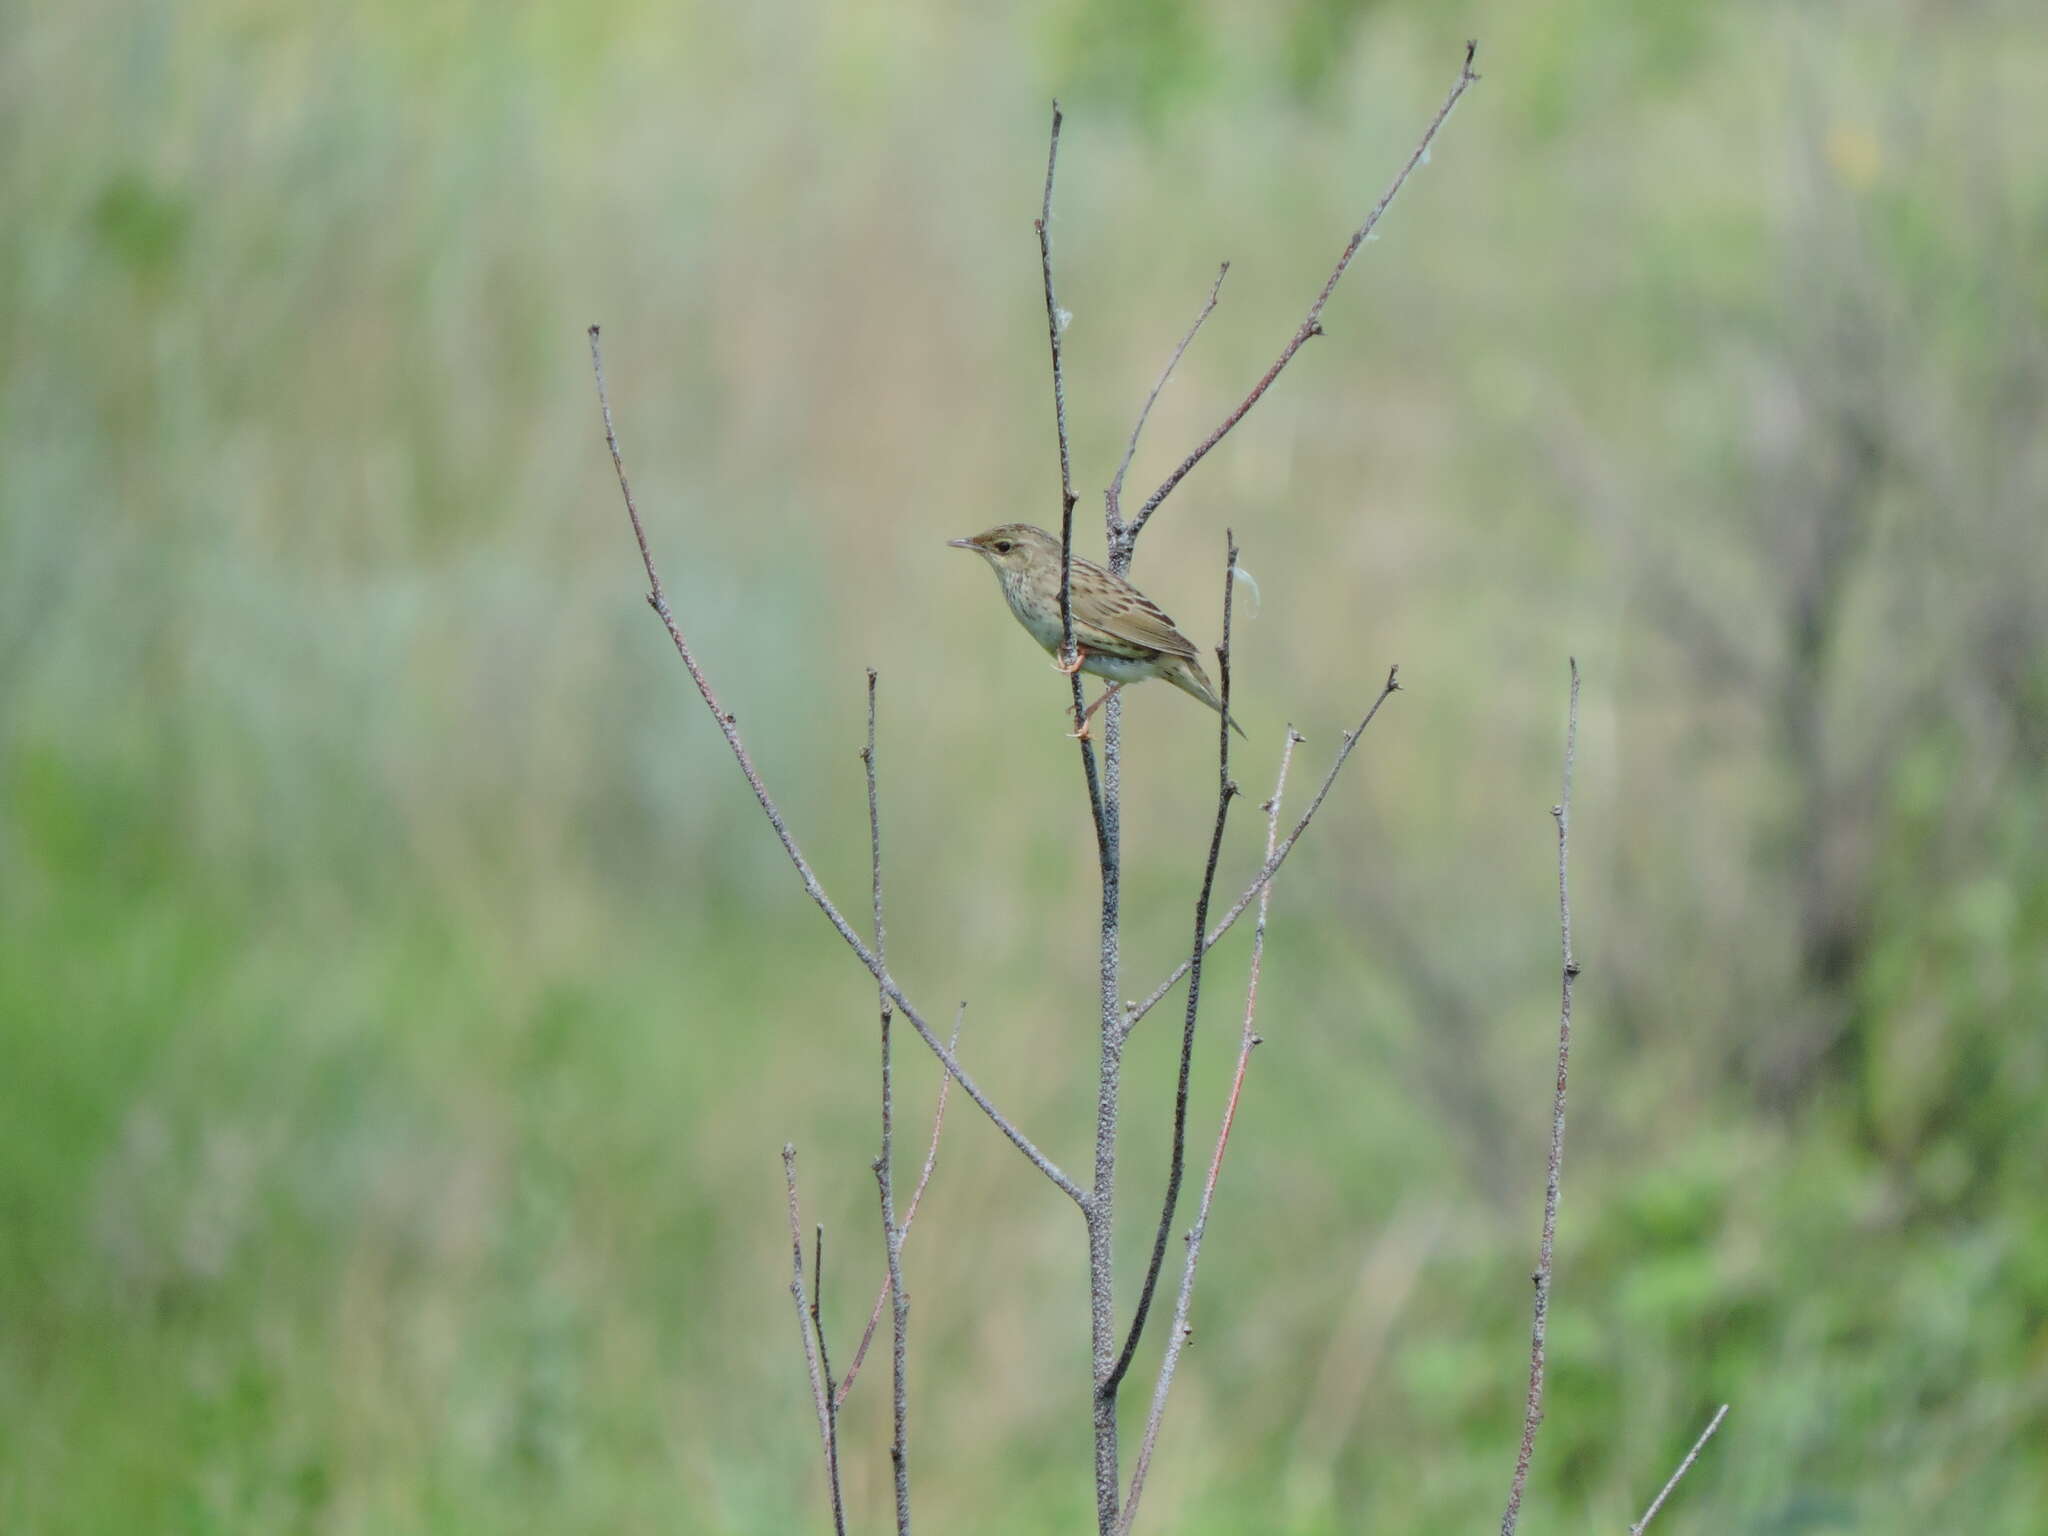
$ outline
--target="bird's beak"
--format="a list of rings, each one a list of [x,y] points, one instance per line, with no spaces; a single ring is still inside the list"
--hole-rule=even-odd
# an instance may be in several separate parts
[[[958,548],[973,550],[978,550],[979,547],[972,538],[957,538],[948,541],[948,546]]]

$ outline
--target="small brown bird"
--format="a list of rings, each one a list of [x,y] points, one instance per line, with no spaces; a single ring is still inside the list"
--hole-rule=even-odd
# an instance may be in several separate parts
[[[1076,734],[1086,738],[1087,716],[1124,685],[1149,678],[1162,678],[1221,714],[1223,707],[1199,661],[1197,649],[1159,607],[1125,581],[1093,562],[1074,555],[1071,562],[1070,602],[1077,656],[1074,668],[1058,661],[1062,630],[1059,600],[1061,539],[1036,526],[1010,522],[975,536],[951,540],[949,545],[980,553],[995,573],[1014,617],[1054,659],[1055,669],[1070,673],[1076,669],[1105,679],[1109,686],[1084,713]],[[1245,734],[1236,721],[1225,715],[1231,728]]]

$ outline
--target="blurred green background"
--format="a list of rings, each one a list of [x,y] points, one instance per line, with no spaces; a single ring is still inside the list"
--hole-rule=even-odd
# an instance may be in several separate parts
[[[1049,96],[1069,109],[1056,225],[1085,548],[1133,411],[1226,256],[1225,299],[1156,414],[1132,481],[1148,487],[1266,365],[1480,36],[1483,75],[1282,383],[1153,523],[1134,574],[1208,646],[1228,525],[1260,587],[1237,624],[1241,805],[1220,883],[1242,886],[1285,723],[1304,731],[1296,804],[1395,660],[1405,680],[1278,889],[1256,1057],[1143,1525],[1159,1532],[1475,1530],[1498,1518],[1519,1421],[1556,1010],[1553,827],[1568,653],[1587,673],[1575,848],[1580,1020],[1545,1424],[1525,1529],[1625,1528],[1720,1400],[1735,1410],[1659,1531],[2020,1533],[2048,1530],[2048,422],[2048,36],[2027,4],[1235,3],[834,6],[80,3],[7,8],[0,77],[0,1525],[10,1531],[778,1531],[823,1525],[816,1440],[788,1305],[779,1147],[800,1145],[807,1207],[836,1234],[826,1320],[846,1351],[875,1286],[873,992],[809,906],[651,617],[599,435],[582,330],[601,320],[622,440],[681,619],[831,888],[863,906],[862,666],[879,667],[894,970],[936,1016],[969,998],[963,1055],[1011,1113],[1069,1167],[1085,1166],[1093,1077],[1093,848],[1056,682],[952,536],[1057,511],[1034,240]],[[1074,1214],[962,1103],[909,1248],[917,1509],[932,1530],[1075,1531],[1089,1520],[1084,1244]],[[1157,687],[1127,706],[1127,974],[1138,995],[1177,957],[1211,808],[1211,719]],[[1164,1161],[1175,1009],[1133,1042],[1124,1191],[1129,1275]],[[872,1365],[847,1414],[848,1495],[862,1530],[887,1520],[887,1382]],[[1243,933],[1215,961],[1197,1065],[1197,1139],[1212,1134],[1242,999]],[[920,1148],[936,1073],[904,1051],[905,1142]]]

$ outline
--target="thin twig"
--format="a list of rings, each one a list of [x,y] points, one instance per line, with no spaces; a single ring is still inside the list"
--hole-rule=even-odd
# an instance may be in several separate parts
[[[918,1180],[899,1226],[899,1241],[907,1241],[920,1201],[934,1169],[952,1078],[942,1072],[927,1152]],[[879,1324],[879,1320],[894,1291],[886,1272],[855,1354],[839,1384],[838,1401],[842,1408],[846,1402]],[[949,1047],[956,1052],[965,1006],[964,1001],[957,1011]]]
[[[1706,1444],[1716,1432],[1729,1410],[1729,1404],[1722,1404],[1716,1413],[1639,1520],[1630,1527],[1629,1536],[1640,1536],[1681,1480],[1690,1469]]]
[[[1125,477],[1136,451],[1143,430],[1155,404],[1201,327],[1217,306],[1222,284],[1229,270],[1229,261],[1223,261],[1206,302],[1170,357],[1137,416],[1124,453],[1105,495],[1107,519],[1112,539],[1121,532],[1120,501]]]
[[[1220,695],[1217,807],[1206,862],[1195,906],[1189,982],[1179,1063],[1168,1177],[1152,1250],[1132,1321],[1117,1361],[1106,1382],[1106,1390],[1115,1391],[1127,1373],[1144,1330],[1162,1267],[1183,1178],[1192,1053],[1195,1039],[1208,913],[1230,805],[1239,790],[1229,775],[1232,601],[1239,551],[1232,532],[1227,530],[1221,642],[1217,649]]]
[[[977,1106],[1050,1182],[1085,1210],[1090,1198],[996,1108],[960,1065],[827,894],[768,793],[738,731],[735,716],[723,708],[684,637],[669,607],[631,490],[613,424],[605,386],[598,326],[592,325],[588,332],[606,440],[650,585],[647,600],[659,618],[733,754],[756,799],[798,873],[808,895],[878,983],[883,993],[910,1021],[920,1037]]]
[[[832,1476],[831,1461],[833,1408],[828,1404],[812,1330],[811,1313],[806,1297],[796,1167],[796,1151],[793,1144],[787,1142],[783,1149],[788,1216],[792,1246],[792,1277],[789,1288],[796,1310],[807,1370],[818,1417],[822,1452],[826,1458],[828,1481]]]
[[[1477,41],[1468,41],[1459,75],[1413,153],[1348,242],[1301,325],[1285,345],[1278,358],[1239,405],[1203,440],[1147,499],[1129,526],[1128,540],[1134,543],[1155,511],[1180,482],[1251,410],[1303,345],[1322,332],[1320,317],[1340,279],[1417,166],[1427,157],[1433,141],[1462,95],[1479,78],[1472,69]]]
[[[1353,749],[1388,697],[1399,690],[1398,664],[1391,668],[1381,691],[1356,728],[1344,734],[1341,745],[1315,796],[1298,821],[1216,926],[1209,931],[1202,943],[1203,952],[1214,947],[1270,883],[1327,797]],[[1142,1002],[1127,1011],[1123,1027],[1125,1037],[1193,967],[1193,956],[1183,960]]]
[[[1061,661],[1064,665],[1077,657],[1071,605],[1073,513],[1077,500],[1072,488],[1070,437],[1067,425],[1062,336],[1066,318],[1056,299],[1050,244],[1050,221],[1063,114],[1057,100],[1053,101],[1047,167],[1039,217],[1033,222],[1039,245],[1050,354],[1052,386],[1060,477],[1060,517],[1062,558],[1059,600],[1062,626]],[[1078,667],[1069,675],[1076,733],[1084,767],[1101,861],[1110,855],[1101,789],[1094,750],[1086,725],[1084,688]]]
[[[1532,1276],[1534,1294],[1529,1376],[1523,1430],[1513,1479],[1501,1526],[1502,1536],[1514,1536],[1537,1435],[1543,1416],[1547,1320],[1563,1155],[1574,982],[1580,970],[1573,953],[1568,877],[1569,834],[1580,686],[1575,657],[1570,663],[1570,693],[1560,801],[1552,810],[1558,844],[1558,888],[1561,935],[1561,998],[1554,1105],[1538,1265]]]
[[[891,1045],[892,1009],[886,994],[879,994],[881,1121],[880,1152],[872,1166],[877,1180],[884,1240],[888,1289],[892,1296],[892,1362],[893,1368],[891,1457],[898,1536],[908,1536],[911,1527],[907,1457],[907,1336],[909,1304],[901,1269],[901,1233],[896,1220],[893,1180],[893,1069]],[[862,752],[871,836],[871,871],[874,951],[886,967],[886,938],[877,783],[876,711],[877,672],[867,668],[867,733]],[[843,1397],[834,1396],[835,1409]]]
[[[1194,1225],[1189,1231],[1181,1285],[1127,1499],[1122,1510],[1120,1531],[1130,1531],[1156,1444],[1170,1387],[1183,1349],[1192,1334],[1187,1322],[1203,1237],[1252,1052],[1263,1040],[1254,1028],[1271,887],[1270,881],[1261,891],[1251,954],[1239,1055]],[[1294,747],[1303,739],[1290,725],[1283,748],[1275,791],[1263,808],[1267,814],[1266,854],[1270,858],[1276,845],[1278,818]]]
[[[813,1269],[813,1289],[810,1306],[810,1319],[816,1339],[825,1397],[828,1406],[827,1425],[827,1457],[831,1499],[836,1536],[845,1536],[845,1522],[838,1453],[837,1412],[826,1335],[820,1311],[823,1287],[823,1223],[816,1224]]]

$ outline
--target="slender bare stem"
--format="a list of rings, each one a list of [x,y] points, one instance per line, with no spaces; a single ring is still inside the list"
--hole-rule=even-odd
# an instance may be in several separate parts
[[[787,1209],[792,1247],[792,1276],[789,1289],[795,1307],[807,1370],[818,1417],[822,1452],[826,1459],[828,1480],[836,1483],[832,1467],[833,1425],[834,1408],[828,1403],[812,1329],[811,1312],[806,1293],[796,1168],[796,1151],[793,1144],[786,1143],[782,1153],[785,1175]]]
[[[1252,1052],[1263,1040],[1254,1028],[1271,887],[1270,882],[1261,890],[1250,961],[1239,1055],[1204,1186],[1195,1223],[1187,1235],[1184,1268],[1171,1331],[1168,1336],[1129,1492],[1122,1509],[1120,1532],[1131,1530],[1158,1437],[1168,1396],[1182,1350],[1193,1333],[1187,1322],[1203,1238]],[[1279,812],[1294,748],[1302,739],[1290,725],[1282,752],[1275,791],[1263,808],[1267,815],[1266,855],[1270,858],[1276,845]]]
[[[920,1201],[934,1169],[952,1078],[942,1072],[927,1152],[918,1180],[899,1225],[899,1242],[907,1242]],[[886,1272],[854,1356],[839,1384],[839,1405],[844,1406],[879,1325],[879,1320],[894,1291]],[[956,1051],[965,1005],[964,1001],[957,1011],[949,1047]]]
[[[1112,693],[1103,708],[1103,757],[1100,775],[1086,723],[1087,714],[1079,669],[1071,675],[1072,705],[1096,834],[1102,893],[1100,978],[1102,1015],[1094,1182],[1081,1204],[1087,1225],[1090,1261],[1091,1356],[1093,1363],[1093,1419],[1098,1526],[1104,1536],[1113,1528],[1120,1487],[1114,1390],[1102,1390],[1114,1346],[1112,1230],[1115,1144],[1121,1061],[1118,1009],[1120,922],[1119,764],[1121,703]],[[1065,403],[1062,339],[1065,317],[1056,300],[1050,244],[1050,228],[1062,115],[1054,102],[1042,205],[1036,223],[1046,310],[1061,481],[1061,656],[1064,663],[1077,658],[1071,601],[1073,494]]]
[[[1630,1536],[1640,1536],[1694,1463],[1707,1443],[1716,1432],[1729,1411],[1729,1405],[1723,1403],[1639,1520],[1630,1527]]]
[[[1120,501],[1125,477],[1136,451],[1143,430],[1154,406],[1199,330],[1217,306],[1222,284],[1229,270],[1229,261],[1220,264],[1219,271],[1204,305],[1172,354],[1153,387],[1136,419],[1124,453],[1105,495],[1107,520],[1113,538],[1121,532]]]
[[[811,899],[877,982],[882,992],[909,1021],[925,1044],[995,1126],[1056,1187],[1085,1210],[1090,1197],[1003,1115],[960,1065],[887,971],[885,964],[860,937],[824,889],[769,794],[736,726],[736,717],[723,708],[675,620],[656,569],[628,479],[613,424],[604,381],[599,327],[592,325],[588,332],[606,440],[650,585],[647,600],[667,630],[673,644]]]
[[[1179,1063],[1167,1183],[1148,1266],[1124,1345],[1106,1384],[1113,1392],[1127,1373],[1144,1330],[1162,1267],[1184,1174],[1186,1133],[1192,1056],[1196,1032],[1208,912],[1230,806],[1238,791],[1229,774],[1232,600],[1239,550],[1232,533],[1227,530],[1221,642],[1217,648],[1221,709],[1219,715],[1218,798],[1211,839],[1195,905],[1189,983]]]
[[[1034,224],[1039,246],[1047,323],[1060,481],[1060,516],[1062,558],[1059,600],[1062,624],[1061,663],[1072,663],[1077,655],[1071,607],[1071,578],[1073,511],[1077,500],[1072,488],[1070,437],[1067,424],[1062,337],[1067,317],[1057,303],[1050,246],[1050,222],[1063,114],[1057,100],[1053,101],[1047,165],[1040,213]],[[1101,791],[1093,746],[1088,734],[1082,678],[1077,668],[1070,676],[1073,714],[1098,842],[1099,860],[1109,856]]]
[[[888,1290],[892,1297],[892,1467],[898,1536],[908,1536],[911,1524],[907,1459],[907,1339],[909,1303],[901,1269],[901,1232],[896,1218],[893,1176],[894,1097],[891,1034],[893,1010],[886,994],[879,994],[881,1121],[880,1152],[872,1167],[877,1180],[884,1239]],[[874,951],[886,967],[886,936],[877,783],[876,711],[877,672],[867,669],[867,734],[862,752],[870,829]],[[835,1410],[844,1394],[834,1398]]]
[[[1547,1321],[1563,1156],[1574,983],[1580,969],[1573,954],[1568,875],[1569,836],[1580,683],[1576,659],[1570,661],[1570,693],[1560,801],[1552,810],[1558,844],[1558,889],[1561,933],[1561,999],[1554,1104],[1538,1265],[1532,1276],[1534,1295],[1529,1374],[1523,1429],[1515,1469],[1501,1527],[1502,1536],[1514,1536],[1538,1430],[1543,1419]]]
[[[845,1536],[845,1522],[838,1453],[836,1396],[829,1359],[826,1334],[820,1311],[823,1287],[823,1226],[821,1222],[816,1226],[813,1268],[813,1288],[810,1305],[810,1321],[815,1334],[827,1411],[827,1459],[832,1509],[836,1536]]]
[[[1342,276],[1415,169],[1427,156],[1433,141],[1464,92],[1479,78],[1472,69],[1477,41],[1468,41],[1460,73],[1413,153],[1347,243],[1334,268],[1301,323],[1276,360],[1239,405],[1175,468],[1145,502],[1129,525],[1128,538],[1133,543],[1162,502],[1194,468],[1252,409],[1303,345],[1322,332],[1321,315]]]
[[[1222,919],[1209,931],[1202,944],[1203,952],[1214,947],[1270,883],[1324,802],[1357,743],[1388,697],[1399,690],[1398,665],[1391,668],[1381,691],[1356,728],[1344,734],[1340,748],[1311,803]],[[1123,1026],[1125,1037],[1193,967],[1193,956],[1183,960],[1140,1004],[1128,1010]]]

